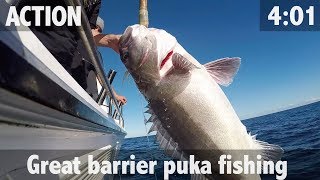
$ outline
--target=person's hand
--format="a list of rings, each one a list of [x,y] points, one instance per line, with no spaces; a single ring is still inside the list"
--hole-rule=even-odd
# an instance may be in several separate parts
[[[116,95],[116,97],[114,98],[118,99],[116,100],[122,103],[124,105],[125,105],[127,101],[126,97],[120,95]]]

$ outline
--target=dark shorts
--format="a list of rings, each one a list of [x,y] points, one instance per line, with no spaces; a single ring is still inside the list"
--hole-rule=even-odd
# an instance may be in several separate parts
[[[98,95],[97,83],[96,78],[96,74],[94,68],[94,67],[91,62],[87,55],[86,51],[80,42],[79,44],[78,42],[78,46],[76,51],[72,60],[71,69],[70,73],[72,76],[79,84],[83,89],[87,91],[90,96],[95,100],[97,99]]]

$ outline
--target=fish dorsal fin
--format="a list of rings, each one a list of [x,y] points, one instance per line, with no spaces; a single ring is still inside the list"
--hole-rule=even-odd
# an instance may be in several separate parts
[[[235,58],[224,58],[204,64],[204,66],[207,71],[216,82],[221,85],[226,86],[230,85],[232,83],[233,79],[233,78],[238,71],[239,67],[240,67],[241,59],[237,57],[233,57]]]
[[[150,115],[154,114],[153,110],[149,108],[150,109],[147,109],[144,113],[150,114]]]
[[[156,115],[152,114],[149,119],[147,119],[145,118],[144,122],[145,124],[156,121],[157,119]]]
[[[166,130],[163,129],[163,127],[159,127],[156,136],[156,140],[158,141],[160,148],[160,149],[164,150],[164,153],[176,159],[182,160],[184,158],[182,154],[183,154],[180,150],[177,143],[170,137]]]
[[[148,132],[149,135],[151,132],[158,131],[161,125],[161,122],[160,121],[156,119],[153,123]]]
[[[199,68],[198,67],[182,55],[178,53],[174,53],[172,57],[172,63],[174,67],[174,68],[182,70],[189,71],[195,68]]]
[[[187,160],[186,155],[183,151],[179,148],[178,143],[175,142],[169,134],[164,128],[162,125],[160,120],[156,117],[155,116],[155,120],[151,123],[153,123],[149,131],[149,133],[155,131],[157,131],[156,136],[156,141],[158,142],[161,149],[164,150],[164,153],[176,159],[183,160]]]

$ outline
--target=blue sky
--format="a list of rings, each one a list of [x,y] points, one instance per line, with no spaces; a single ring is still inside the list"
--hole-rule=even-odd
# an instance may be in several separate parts
[[[262,32],[259,28],[259,1],[255,0],[236,1],[230,0],[204,0],[192,1],[148,0],[150,27],[164,29],[175,36],[182,46],[200,62],[205,63],[223,57],[242,57],[242,62],[239,72],[230,86],[223,89],[231,102],[235,110],[242,119],[259,115],[293,105],[307,102],[316,99],[320,99],[320,52],[319,48],[320,36],[319,32]],[[141,136],[146,135],[146,129],[143,120],[144,107],[146,104],[131,78],[123,81],[125,68],[117,54],[107,48],[100,48],[104,59],[106,69],[115,69],[118,73],[113,84],[118,93],[127,96],[128,102],[124,109],[125,126],[129,137]],[[139,0],[115,0],[113,1],[103,1],[100,15],[105,21],[104,33],[122,34],[127,26],[138,23]]]

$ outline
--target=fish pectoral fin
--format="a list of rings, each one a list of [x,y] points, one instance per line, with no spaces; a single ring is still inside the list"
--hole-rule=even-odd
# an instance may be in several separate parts
[[[182,55],[178,53],[174,53],[172,57],[172,63],[175,69],[183,70],[186,71],[186,72],[198,67]]]
[[[219,60],[214,61],[204,64],[204,66],[213,79],[219,84],[225,86],[227,86],[231,84],[236,73],[237,73],[241,63],[241,59],[237,57],[231,58],[230,58],[226,57],[228,58],[217,59]]]

